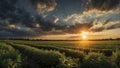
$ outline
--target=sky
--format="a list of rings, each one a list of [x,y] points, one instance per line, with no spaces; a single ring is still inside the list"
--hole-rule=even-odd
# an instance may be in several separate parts
[[[16,38],[25,39],[27,38],[32,39],[46,39],[59,40],[57,39],[63,40],[67,40],[82,39],[81,34],[86,31],[88,39],[97,39],[116,38],[120,38],[120,0],[1,0],[0,3],[0,38],[2,39],[13,38],[18,39]]]

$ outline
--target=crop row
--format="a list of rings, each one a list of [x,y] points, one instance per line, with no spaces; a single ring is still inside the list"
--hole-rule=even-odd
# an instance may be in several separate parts
[[[116,48],[120,50],[120,48],[118,47],[111,49],[106,49],[108,48],[103,49],[105,48],[101,49],[102,48],[98,49],[100,48],[96,48],[95,49],[95,45],[91,45],[93,48],[89,47],[91,48],[86,48],[88,47],[84,48],[80,47],[82,46],[77,47],[74,45],[70,46],[72,45],[56,45],[56,44],[52,42],[51,41],[49,45],[44,45],[44,43],[42,42],[38,42],[36,43],[35,41],[31,42],[29,41],[23,42],[23,43],[19,41],[20,42],[14,42],[12,43],[21,44],[28,45],[39,48],[42,49],[40,48],[51,50],[49,49],[54,50],[54,49],[57,50],[63,51],[67,49],[68,51],[68,49],[73,50],[77,51],[75,50],[80,51],[82,51],[88,54],[90,52],[97,52],[105,54],[104,55],[109,57],[110,55],[111,57],[114,50],[115,52]],[[101,44],[100,46],[102,47]],[[109,44],[108,47],[110,46]],[[29,42],[29,43],[28,44],[28,42]],[[42,43],[43,43],[43,44],[42,45]],[[60,44],[61,44],[61,43],[60,42]],[[53,46],[53,44],[54,44],[54,45]],[[97,45],[96,44],[96,46],[97,46]],[[117,46],[117,45],[116,44],[116,46]],[[106,47],[107,47],[107,46],[106,45]],[[113,47],[114,47],[114,46],[113,45]],[[94,47],[93,47],[93,46],[94,46]]]
[[[23,61],[21,57],[21,54],[17,51],[11,46],[7,45],[4,43],[0,43],[0,68],[21,68],[23,64]]]
[[[57,68],[64,68],[62,67],[67,68],[78,67],[78,65],[73,59],[66,57],[65,56],[65,55],[57,51],[51,51],[53,50],[47,51],[49,50],[44,50],[29,46],[17,44],[9,44],[11,45],[15,48],[19,50],[20,50],[20,52],[26,56],[27,56],[28,60],[31,61],[29,62],[33,64],[29,66],[31,67],[28,68],[34,68],[32,67],[37,68],[52,68],[50,67]]]
[[[50,45],[52,46],[48,45],[36,45],[30,44],[32,45],[28,44],[24,44],[27,45],[41,49],[53,50],[57,50],[61,52],[61,53],[65,53],[66,56],[70,56],[74,58],[78,58],[82,57],[80,58],[84,57],[83,54],[88,54],[90,52],[103,53],[104,55],[110,57],[108,56],[112,56],[113,51],[114,51],[116,50],[106,49],[94,49],[88,48],[90,49],[86,49],[80,48],[82,49],[78,48],[80,49],[72,48],[67,48],[54,46]],[[62,45],[61,44],[61,46],[62,46]]]
[[[19,40],[6,40],[5,43],[7,41],[8,42],[21,43],[26,44],[39,45],[50,45],[54,46],[65,47],[78,48],[89,48],[102,49],[113,49],[120,48],[119,44],[120,46],[120,42],[116,40],[114,41],[29,41],[25,40],[27,41]]]
[[[88,54],[84,52],[76,50],[61,48],[60,48],[53,46],[47,46],[43,45],[45,46],[39,45],[29,45],[30,46],[37,48],[47,50],[45,49],[50,50],[55,50],[56,52],[56,50],[62,53],[65,53],[65,56],[75,58],[77,58],[79,63],[78,64],[80,68],[97,68],[95,67],[102,68],[119,68],[120,66],[120,53],[119,49],[115,51],[112,51],[112,49],[109,53],[109,50],[104,51],[109,54],[111,51],[111,56],[107,57],[105,54],[98,52],[94,52],[90,51]],[[24,45],[24,46],[28,46],[28,45]]]
[[[90,52],[87,54],[84,52],[79,51],[70,49],[60,48],[52,46],[51,47],[49,46],[28,45],[14,44],[8,44],[11,45],[15,48],[19,50],[20,50],[20,52],[26,56],[27,56],[27,58],[31,64],[28,64],[29,68],[34,68],[32,67],[37,68],[120,68],[120,52],[119,50],[113,51],[111,56],[108,57],[102,54],[103,53],[94,52]],[[64,53],[66,54],[63,54]]]
[[[85,54],[84,52],[76,50],[64,48],[56,47],[57,46],[53,46],[39,45],[24,45],[27,46],[31,46],[37,48],[46,50],[50,50],[59,51],[61,53],[65,54],[65,56],[75,58],[83,59]]]

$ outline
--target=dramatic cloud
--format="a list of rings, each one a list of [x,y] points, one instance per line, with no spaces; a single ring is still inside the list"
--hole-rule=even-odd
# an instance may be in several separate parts
[[[120,21],[111,21],[107,22],[103,22],[105,23],[100,22],[96,23],[94,22],[93,26],[89,29],[92,31],[99,32],[100,31],[113,29],[120,28]]]
[[[42,13],[42,10],[48,11],[52,11],[51,10],[53,6],[54,9],[55,5],[52,5],[56,2],[53,0],[46,1],[44,0],[34,0],[36,2],[33,2],[33,0],[30,1],[31,0],[10,0],[12,1],[5,0],[1,0],[0,5],[0,27],[1,25],[0,29],[3,31],[0,31],[1,32],[0,37],[10,36],[11,38],[11,35],[16,36],[14,37],[21,36],[33,36],[42,34],[43,29],[44,30],[48,30],[52,29],[53,25],[53,23],[51,22],[45,21],[41,15],[39,15],[39,11],[38,13],[35,11],[38,11],[34,9],[31,4],[32,3],[34,4],[32,5],[36,5],[34,3],[38,3],[42,5],[46,5],[47,6],[43,8],[45,9],[40,9]],[[4,34],[4,36],[1,34],[6,33],[8,34]],[[57,21],[56,19],[55,23]],[[30,3],[28,2],[32,2]],[[29,8],[30,7],[32,8]]]
[[[3,38],[8,38],[12,37],[17,38],[25,38],[45,35],[70,34],[75,34],[79,33],[83,30],[93,31],[95,32],[120,28],[120,0],[74,0],[76,1],[70,0],[29,0],[1,0],[0,3],[0,37]]]
[[[51,11],[55,9],[55,7],[57,4],[55,0],[30,0],[30,1],[33,5],[33,7],[34,5],[36,9],[41,12],[46,11]]]
[[[84,11],[83,13],[75,14],[71,14],[73,15],[69,16],[65,19],[63,20],[68,21],[72,19],[74,20],[71,22],[76,23],[74,22],[81,23],[90,23],[88,24],[93,26],[89,27],[91,28],[87,30],[90,31],[88,30],[93,31],[98,31],[109,30],[109,27],[111,29],[120,28],[118,25],[120,25],[119,23],[120,21],[120,10],[116,9],[115,10],[103,11],[95,9],[92,9],[88,11]],[[111,24],[112,21],[114,24]],[[110,24],[109,25],[109,26],[106,25]],[[105,26],[107,27],[104,27]]]
[[[116,9],[116,8],[120,7],[119,4],[120,6],[120,0],[90,0],[87,2],[88,6],[87,4],[88,9],[93,9],[106,10]]]
[[[56,17],[53,19],[53,23],[57,23],[59,20],[60,19]]]

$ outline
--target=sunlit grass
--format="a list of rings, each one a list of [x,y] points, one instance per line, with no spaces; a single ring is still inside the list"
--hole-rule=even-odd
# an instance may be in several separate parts
[[[120,66],[120,53],[120,42],[116,40],[117,41],[90,41],[86,40],[80,41],[32,41],[14,40],[2,40],[0,43],[2,43],[6,44],[4,45],[1,44],[0,48],[1,50],[5,49],[4,51],[8,52],[8,55],[4,57],[9,57],[16,56],[15,58],[17,58],[17,56],[18,55],[21,53],[23,55],[20,57],[26,57],[24,62],[20,59],[22,58],[18,58],[16,61],[20,60],[20,64],[18,64],[17,68],[53,68],[51,67],[58,68],[119,68]],[[1,64],[3,62],[2,58],[1,60]],[[14,62],[10,61],[11,64]],[[16,51],[20,51],[20,53],[18,52]],[[3,66],[7,66],[9,65],[5,65]],[[2,47],[5,46],[5,48]],[[4,59],[7,60],[7,59],[8,58]],[[16,64],[16,63],[17,62],[13,63]],[[11,52],[12,50],[12,54]],[[18,54],[16,54],[17,52]],[[0,66],[2,68],[1,65]],[[12,64],[11,66],[13,66]],[[2,52],[1,53],[2,55]],[[105,66],[102,66],[103,65]]]

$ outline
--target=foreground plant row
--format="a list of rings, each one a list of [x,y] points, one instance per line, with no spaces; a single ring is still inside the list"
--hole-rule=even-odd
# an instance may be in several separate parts
[[[119,50],[113,51],[112,55],[108,57],[109,56],[105,56],[103,53],[95,52],[88,52],[88,53],[72,49],[62,48],[55,47],[53,46],[49,47],[45,46],[26,45],[22,44],[10,43],[1,43],[0,46],[0,68],[120,68],[120,52]]]

